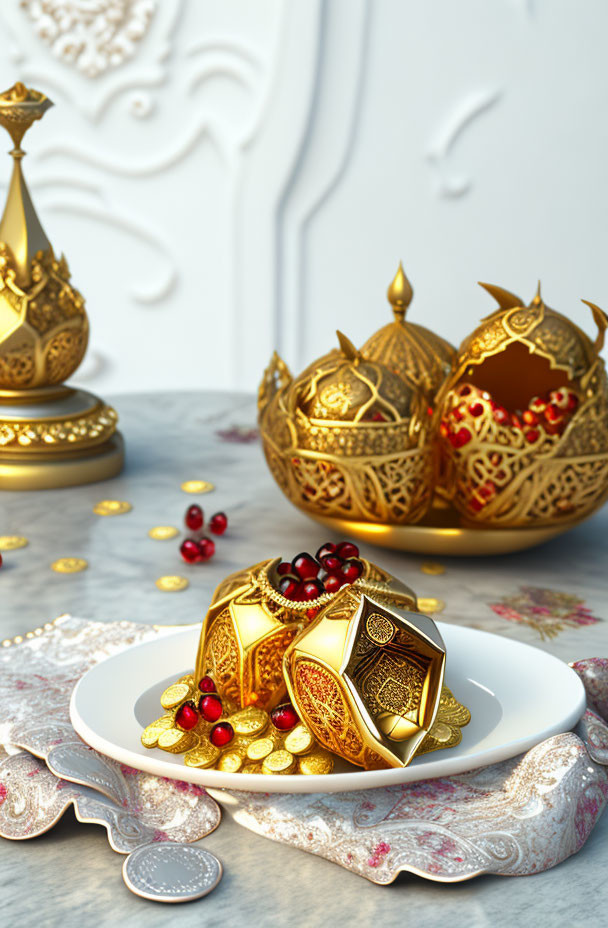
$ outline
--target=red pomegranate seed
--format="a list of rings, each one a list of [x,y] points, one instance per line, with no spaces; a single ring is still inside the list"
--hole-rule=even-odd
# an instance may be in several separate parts
[[[450,435],[449,439],[452,445],[456,450],[462,447],[470,441],[472,437],[471,433],[468,428],[462,427],[457,432]]]
[[[283,596],[289,599],[293,599],[299,584],[297,579],[291,575],[287,575],[282,577],[279,583],[279,590]]]
[[[192,531],[198,531],[203,527],[204,521],[203,510],[199,505],[193,504],[187,509],[185,517],[185,523],[187,528]]]
[[[197,542],[191,539],[185,539],[180,547],[180,552],[184,561],[190,564],[200,562],[202,559],[201,553]]]
[[[319,548],[316,554],[316,558],[320,563],[324,557],[335,554],[336,549],[336,545],[330,542],[327,542]]]
[[[315,559],[308,552],[303,552],[294,557],[292,564],[292,570],[300,579],[305,580],[316,578],[319,570],[319,565]]]
[[[277,573],[281,576],[291,573],[292,566],[289,562],[284,561],[278,564]]]
[[[314,600],[324,592],[324,587],[318,580],[314,579],[306,582],[303,586],[303,600]]]
[[[222,747],[229,743],[234,738],[234,730],[232,726],[229,722],[219,722],[210,730],[209,739],[214,746],[218,747]]]
[[[483,404],[480,402],[476,402],[469,405],[469,411],[472,416],[477,417],[483,414],[484,410]]]
[[[342,564],[342,560],[339,556],[335,555],[330,555],[323,557],[321,562],[326,571],[331,572],[329,573],[339,570]]]
[[[223,512],[217,512],[211,518],[209,524],[209,528],[211,532],[217,535],[222,535],[226,531],[228,524],[227,515]]]
[[[315,618],[318,614],[320,610],[320,607],[312,607],[306,611],[306,614],[307,618],[311,620]]]
[[[211,693],[216,691],[216,686],[214,682],[210,676],[206,675],[200,679],[198,686],[199,690],[204,693]]]
[[[525,431],[525,437],[528,442],[533,443],[537,441],[539,437],[540,433],[538,429],[532,428]]]
[[[497,423],[502,425],[508,422],[509,418],[509,414],[505,408],[501,407],[497,407],[493,413],[494,418]]]
[[[2,565],[2,556],[0,553],[0,568]]]
[[[222,714],[223,709],[221,699],[216,695],[203,695],[199,702],[199,710],[203,719],[208,722],[216,722]]]
[[[334,574],[330,574],[326,579],[324,584],[326,592],[331,593],[335,593],[344,585],[345,581],[344,579]]]
[[[178,728],[188,731],[194,728],[198,724],[199,717],[193,704],[191,703],[184,703],[177,712],[175,718],[175,723]]]
[[[341,569],[341,575],[348,583],[352,583],[360,577],[363,571],[363,564],[358,560],[353,558],[345,561]]]
[[[197,543],[200,554],[200,558],[203,562],[208,560],[215,554],[215,543],[212,539],[204,537]]]
[[[286,731],[290,730],[299,722],[299,718],[295,710],[291,704],[284,704],[273,709],[270,714],[271,720],[274,726],[281,731]]]
[[[480,500],[476,497],[473,497],[469,503],[470,508],[478,512],[482,510],[485,504],[485,501]]]
[[[346,541],[341,543],[337,546],[336,553],[340,558],[344,559],[357,558],[359,555],[359,548],[353,543]]]

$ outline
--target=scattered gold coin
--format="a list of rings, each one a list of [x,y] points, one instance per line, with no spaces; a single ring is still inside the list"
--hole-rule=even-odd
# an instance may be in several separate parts
[[[417,601],[419,611],[424,614],[433,613],[440,613],[444,611],[446,605],[443,600],[432,597],[425,598],[419,597]]]
[[[171,709],[187,698],[190,694],[190,686],[185,683],[177,683],[169,686],[162,694],[160,700],[162,708]]]
[[[142,733],[141,737],[141,741],[144,747],[148,748],[152,748],[157,746],[159,738],[163,731],[173,727],[173,719],[169,716],[164,716],[147,726]]]
[[[306,775],[323,775],[332,773],[334,762],[333,757],[329,752],[322,749],[317,749],[299,759],[299,772]]]
[[[286,750],[296,755],[300,755],[305,753],[311,749],[314,743],[313,737],[311,733],[303,724],[299,724],[286,735],[284,743]]]
[[[103,516],[109,516],[121,514],[131,511],[132,506],[128,501],[110,500],[102,500],[93,506],[93,512],[98,515]]]
[[[179,534],[179,530],[173,526],[160,525],[162,526],[155,526],[148,531],[148,536],[153,539],[158,540],[168,540],[175,537]]]
[[[197,736],[190,732],[183,731],[176,728],[170,728],[162,732],[158,739],[158,747],[166,751],[173,753],[181,753],[190,750],[195,747],[198,741]]]
[[[428,575],[440,575],[445,573],[445,569],[444,565],[438,562],[426,562],[421,565],[421,571]]]
[[[188,480],[180,485],[183,492],[195,494],[203,494],[214,490],[215,488],[213,484],[207,481],[201,480]]]
[[[239,771],[243,762],[242,756],[237,751],[228,751],[222,755],[217,765],[217,769],[218,769],[224,772],[235,773]]]
[[[156,581],[156,585],[159,590],[167,592],[172,592],[181,591],[185,589],[189,586],[189,582],[187,578],[176,575],[169,575],[160,577]]]
[[[184,757],[184,763],[189,766],[194,767],[208,768],[214,765],[220,755],[220,749],[207,741],[203,741],[197,746],[187,752]]]
[[[254,736],[261,733],[267,726],[269,719],[269,714],[262,709],[249,706],[232,715],[229,720],[235,731],[238,735],[247,736]]]
[[[51,564],[51,569],[56,572],[69,574],[79,572],[85,570],[88,566],[88,562],[84,559],[72,557],[65,557],[59,559]]]
[[[28,539],[22,536],[12,535],[0,536],[0,551],[14,550],[17,549],[22,548],[28,545]]]
[[[295,758],[289,751],[281,749],[272,752],[264,759],[263,766],[263,772],[267,774],[287,774],[291,772],[295,766]]]
[[[253,762],[262,760],[272,753],[274,746],[273,738],[261,738],[249,744],[247,748],[247,758]]]

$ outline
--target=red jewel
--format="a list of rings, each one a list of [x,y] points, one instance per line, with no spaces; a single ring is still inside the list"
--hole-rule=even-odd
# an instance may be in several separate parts
[[[577,395],[572,392],[569,392],[568,397],[568,411],[574,411],[578,407],[579,401]]]
[[[273,724],[279,731],[289,731],[298,723],[299,718],[295,710],[291,704],[284,704],[273,709],[270,715]]]
[[[314,579],[306,582],[303,586],[303,600],[314,600],[323,593],[324,589],[322,584],[318,580]]]
[[[200,679],[198,686],[199,690],[204,693],[211,693],[216,691],[216,686],[214,682],[210,676],[206,675]]]
[[[209,524],[209,528],[211,532],[218,535],[222,535],[226,531],[228,524],[227,516],[222,512],[218,512],[211,517]]]
[[[495,421],[499,424],[504,424],[508,422],[509,418],[509,414],[506,409],[502,407],[498,407],[494,410],[493,414]]]
[[[343,559],[355,558],[359,556],[359,550],[357,546],[350,542],[346,541],[339,544],[336,551],[337,555]]]
[[[330,542],[328,542],[321,546],[316,553],[316,557],[319,562],[321,562],[323,558],[334,554],[336,550],[336,545]]]
[[[285,598],[291,599],[293,598],[299,584],[297,579],[292,575],[287,575],[282,577],[279,583],[279,590]]]
[[[363,570],[363,564],[358,560],[353,558],[353,559],[346,560],[341,569],[342,577],[349,583],[351,583],[358,579],[361,575]]]
[[[536,425],[538,422],[538,418],[536,414],[532,411],[528,409],[523,412],[522,417],[524,421],[527,425]]]
[[[180,548],[180,552],[184,561],[191,564],[199,562],[202,558],[198,543],[191,539],[185,539]]]
[[[529,408],[534,412],[538,414],[543,412],[547,404],[545,400],[537,396],[532,399],[529,404]]]
[[[545,416],[548,421],[552,423],[559,423],[563,418],[563,412],[555,404],[551,403],[545,410]]]
[[[495,485],[490,481],[486,481],[480,488],[479,492],[484,498],[488,499],[494,496],[496,492]]]
[[[371,420],[375,422],[383,422],[387,421],[385,417],[382,412],[378,411],[376,411],[371,415]]]
[[[197,543],[200,555],[200,560],[205,561],[209,560],[215,554],[215,542],[211,539],[206,537],[201,539]]]
[[[294,557],[292,564],[293,571],[300,579],[305,580],[316,578],[319,570],[319,565],[309,553],[303,552]]]
[[[187,731],[192,729],[197,725],[199,718],[193,703],[184,703],[177,712],[175,718],[175,724],[180,728]]]
[[[286,574],[291,573],[292,568],[289,562],[284,561],[278,564],[277,573],[281,576]]]
[[[525,433],[525,437],[528,442],[533,443],[537,441],[539,437],[540,433],[538,429],[531,428],[533,429],[528,429]]]
[[[319,607],[312,607],[306,611],[306,614],[307,618],[311,620],[315,618],[318,613],[319,613],[320,609]]]
[[[461,396],[465,396],[469,395],[472,391],[472,390],[471,386],[464,384],[461,388],[459,392]]]
[[[203,719],[208,722],[216,722],[222,714],[222,703],[220,697],[214,694],[210,695],[203,695],[199,702],[199,710]]]
[[[469,501],[470,508],[477,512],[481,511],[485,504],[485,502],[474,497]]]
[[[345,582],[343,578],[333,574],[331,574],[326,578],[325,583],[325,588],[326,592],[330,593],[334,593],[338,591]]]
[[[452,411],[452,418],[453,418],[457,421],[461,421],[464,417],[464,415],[462,411],[457,407]]]
[[[483,414],[484,410],[483,404],[480,402],[475,402],[469,405],[469,411],[475,418]]]
[[[337,555],[332,554],[325,556],[322,560],[322,564],[326,571],[331,572],[336,571],[340,569],[342,563],[342,559]]]
[[[185,517],[185,523],[187,528],[192,531],[198,531],[203,527],[204,521],[203,511],[199,505],[193,504],[187,509]]]
[[[452,445],[456,450],[462,447],[470,441],[472,436],[468,428],[462,427],[457,432],[450,435],[449,439]]]
[[[218,747],[222,747],[229,743],[234,738],[234,730],[231,724],[227,722],[219,722],[210,730],[209,739],[214,746]]]

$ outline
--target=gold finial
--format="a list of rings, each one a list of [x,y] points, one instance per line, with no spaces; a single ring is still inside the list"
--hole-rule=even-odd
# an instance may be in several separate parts
[[[537,290],[532,302],[532,305],[536,307],[542,305],[541,286],[541,282],[539,279],[537,286]]]
[[[403,322],[406,311],[413,297],[413,289],[404,271],[401,261],[397,272],[387,291],[387,296],[388,300],[392,306],[396,322]]]
[[[353,361],[357,361],[361,359],[360,353],[351,341],[341,331],[337,330],[337,335],[342,353],[346,356],[346,358]]]
[[[14,261],[16,283],[22,288],[29,286],[32,259],[39,251],[47,252],[51,246],[34,208],[21,168],[21,161],[25,153],[21,147],[23,136],[33,122],[40,119],[53,104],[43,93],[27,88],[22,82],[18,82],[0,96],[0,123],[10,135],[14,145],[11,154],[13,158],[13,170],[5,207],[0,226],[0,241],[7,246]]]

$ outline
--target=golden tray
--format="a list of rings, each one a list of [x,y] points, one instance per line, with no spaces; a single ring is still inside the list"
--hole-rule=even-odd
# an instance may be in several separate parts
[[[453,508],[432,508],[419,523],[408,525],[385,524],[351,520],[314,513],[307,508],[298,506],[301,511],[341,536],[361,540],[373,545],[426,555],[461,556],[494,556],[525,550],[548,541],[580,524],[585,519],[580,519],[547,526],[491,529],[467,524]]]

